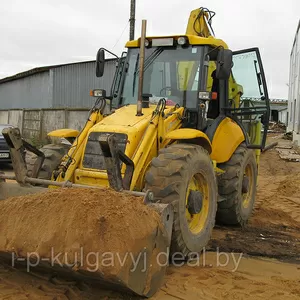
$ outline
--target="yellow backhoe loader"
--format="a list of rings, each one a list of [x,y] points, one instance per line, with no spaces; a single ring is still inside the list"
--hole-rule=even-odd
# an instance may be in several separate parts
[[[191,12],[185,34],[169,36],[146,36],[146,21],[143,21],[141,38],[126,43],[127,50],[118,60],[116,72],[110,93],[100,88],[92,90],[91,95],[96,99],[87,121],[81,131],[62,129],[50,132],[48,136],[69,139],[70,146],[48,145],[38,150],[24,141],[17,128],[4,129],[3,134],[11,148],[15,176],[1,175],[1,199],[12,196],[38,192],[46,188],[69,187],[111,188],[120,192],[144,197],[145,206],[155,204],[162,214],[163,224],[162,235],[156,239],[162,243],[151,243],[152,251],[157,247],[162,251],[170,247],[171,253],[178,252],[187,258],[192,254],[201,252],[210,239],[215,222],[222,224],[245,225],[251,214],[255,200],[260,151],[265,147],[270,109],[265,77],[259,50],[255,48],[232,52],[224,41],[215,37],[211,24],[214,13],[204,7]],[[161,268],[156,274],[156,280],[150,277],[151,287],[142,284],[150,280],[141,274],[119,274],[113,278],[101,278],[102,282],[121,287],[143,296],[150,296],[161,286],[165,269]],[[100,48],[97,54],[96,76],[102,77],[105,69],[105,48]],[[25,160],[24,149],[32,152],[37,156]],[[20,185],[4,181],[15,178]]]

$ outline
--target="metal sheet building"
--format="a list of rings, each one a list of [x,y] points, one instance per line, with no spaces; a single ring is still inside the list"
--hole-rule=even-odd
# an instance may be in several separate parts
[[[299,22],[296,33],[291,53],[290,60],[290,71],[289,86],[288,109],[288,116],[287,114],[288,122],[288,131],[293,131],[293,140],[297,142],[300,146],[300,19]]]
[[[111,59],[106,61],[104,77],[100,78],[95,77],[95,61],[90,61],[75,63],[51,66],[37,68],[8,77],[4,78],[0,80],[0,109],[35,108],[33,109],[46,108],[59,108],[63,107],[76,108],[80,108],[91,107],[95,100],[89,96],[89,90],[96,88],[102,88],[109,92],[116,67],[116,60]]]

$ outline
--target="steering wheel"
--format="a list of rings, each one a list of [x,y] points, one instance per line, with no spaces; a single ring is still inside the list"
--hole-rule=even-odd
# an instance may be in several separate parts
[[[160,96],[162,96],[162,93],[163,91],[169,89],[172,93],[172,90],[176,90],[174,89],[170,86],[165,86],[167,87],[163,87],[160,91]]]

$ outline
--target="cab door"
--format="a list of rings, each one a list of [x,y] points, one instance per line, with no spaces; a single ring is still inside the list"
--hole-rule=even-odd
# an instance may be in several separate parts
[[[233,106],[230,110],[231,115],[238,120],[243,127],[243,129],[248,136],[247,147],[255,149],[263,149],[265,146],[268,128],[270,112],[270,106],[268,93],[265,76],[261,59],[260,53],[258,48],[247,49],[233,52],[233,63],[232,72],[234,79],[238,85],[239,88],[242,92],[238,106]]]

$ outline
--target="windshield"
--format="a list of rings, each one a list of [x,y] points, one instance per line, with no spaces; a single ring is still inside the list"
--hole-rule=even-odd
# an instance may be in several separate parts
[[[172,105],[178,104],[183,105],[186,101],[186,107],[196,108],[197,102],[197,97],[200,61],[202,57],[203,46],[191,46],[183,48],[180,46],[176,47],[163,47],[145,48],[144,76],[143,87],[143,94],[150,94],[150,103],[157,103],[159,99],[164,98]],[[129,64],[122,95],[122,104],[135,104],[137,100],[138,90],[139,64],[139,48],[130,48],[128,54],[128,62]]]

